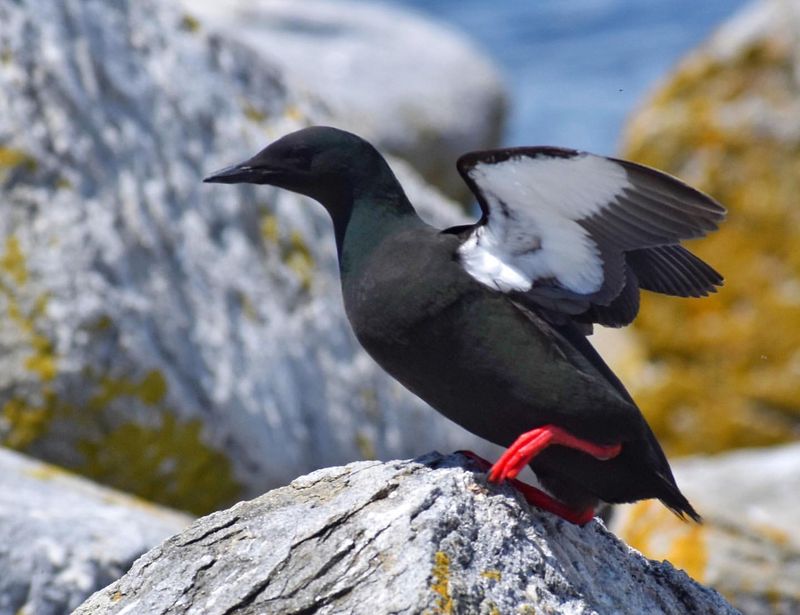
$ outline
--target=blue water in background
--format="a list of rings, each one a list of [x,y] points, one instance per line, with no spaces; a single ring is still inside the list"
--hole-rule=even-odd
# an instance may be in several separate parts
[[[505,142],[512,145],[533,144],[559,145],[608,154],[616,153],[626,117],[643,101],[647,93],[683,55],[707,38],[719,24],[745,4],[745,0],[390,0],[447,23],[465,33],[492,58],[503,72],[511,95],[511,109]]]

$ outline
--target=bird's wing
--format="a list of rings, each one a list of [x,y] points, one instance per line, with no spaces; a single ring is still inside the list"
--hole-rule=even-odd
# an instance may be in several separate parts
[[[632,321],[638,310],[639,288],[680,296],[704,296],[722,283],[722,278],[715,270],[678,244],[681,240],[699,237],[715,229],[726,213],[716,201],[675,178],[639,164],[568,149],[548,147],[525,147],[467,153],[458,160],[458,170],[477,198],[483,213],[481,220],[461,235],[465,238],[459,250],[460,260],[467,272],[478,281],[501,292],[524,296],[543,310],[554,315],[564,314],[577,321],[621,326]]]

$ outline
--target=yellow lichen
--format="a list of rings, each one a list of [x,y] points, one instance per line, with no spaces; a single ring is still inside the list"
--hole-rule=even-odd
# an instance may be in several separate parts
[[[641,312],[634,326],[642,340],[646,360],[658,376],[644,380],[633,391],[656,432],[670,453],[714,452],[736,447],[768,445],[795,439],[800,428],[800,286],[800,210],[795,203],[800,192],[800,140],[790,132],[763,128],[771,122],[780,127],[782,114],[796,114],[793,60],[788,46],[767,39],[742,50],[736,58],[722,60],[712,55],[694,55],[653,97],[648,105],[631,121],[625,147],[625,156],[672,173],[717,197],[730,211],[719,231],[689,246],[726,276],[725,286],[714,296],[702,300],[673,298],[644,293]]]
[[[273,214],[267,214],[262,217],[260,223],[260,232],[264,240],[270,243],[277,243],[279,238],[279,229],[277,216]]]
[[[377,459],[377,453],[372,439],[365,433],[359,430],[355,435],[355,444],[360,454],[362,459],[368,460]]]
[[[381,420],[381,405],[376,390],[373,388],[362,388],[359,392],[361,400],[364,406],[365,413],[371,418],[377,420]]]
[[[243,111],[246,118],[256,123],[260,124],[266,121],[267,117],[268,117],[266,113],[258,109],[256,106],[249,102],[246,102],[243,106]]]
[[[77,467],[78,471],[96,480],[139,496],[198,514],[204,514],[232,501],[241,494],[241,486],[234,478],[231,464],[226,455],[205,443],[202,438],[202,423],[196,419],[181,421],[170,412],[161,414],[159,424],[150,426],[133,423],[122,424],[97,439],[83,439],[77,444],[85,462]]]
[[[300,122],[303,118],[303,114],[299,108],[295,105],[291,105],[286,107],[284,111],[284,116],[288,119],[295,122]]]
[[[631,546],[653,559],[666,559],[675,566],[682,569],[691,577],[701,582],[705,580],[708,563],[708,551],[705,526],[682,521],[656,501],[647,500],[628,507],[621,527],[618,532],[621,538]]]
[[[200,420],[180,421],[166,404],[168,388],[166,378],[159,370],[150,370],[137,377],[120,377],[85,369],[83,389],[87,397],[80,409],[58,398],[51,384],[58,372],[58,357],[52,341],[43,333],[41,321],[46,315],[49,297],[46,292],[29,299],[22,291],[28,284],[30,275],[20,240],[14,235],[8,237],[0,257],[0,299],[4,302],[7,318],[26,338],[32,353],[22,359],[22,366],[36,376],[40,389],[30,397],[11,396],[0,407],[3,445],[24,450],[46,435],[54,421],[85,422],[87,435],[77,445],[85,460],[71,469],[143,497],[201,514],[228,504],[241,493],[241,487],[235,479],[230,461],[225,455],[202,441]],[[139,414],[137,423],[115,424],[109,411],[113,404],[118,409],[127,400],[140,402],[151,414],[152,424]],[[87,329],[95,333],[103,332],[114,324],[105,314]]]
[[[167,390],[166,380],[160,371],[154,370],[147,372],[138,387],[138,396],[144,404],[153,406],[159,403],[165,398]]]
[[[4,403],[0,414],[6,427],[1,441],[4,446],[18,450],[24,449],[44,435],[48,430],[53,414],[52,400],[48,400],[49,396],[45,395],[45,401],[39,405],[32,404],[24,399],[17,397],[13,397]]]
[[[38,165],[34,158],[22,150],[0,146],[0,168],[6,168],[8,169],[21,167],[30,172],[35,171]]]
[[[103,314],[96,319],[89,327],[91,331],[98,333],[104,332],[110,330],[113,325],[113,321],[109,315]]]
[[[622,531],[619,531],[619,535],[630,546],[642,552],[646,552],[650,538],[658,529],[658,523],[661,517],[661,512],[659,503],[652,500],[645,500],[631,507],[628,511]]]
[[[85,373],[86,389],[95,389],[80,410],[58,399],[52,391],[45,389],[41,403],[33,404],[16,397],[4,403],[0,416],[7,427],[2,443],[16,449],[24,449],[45,435],[53,421],[85,422],[88,427],[83,433],[90,433],[78,441],[76,447],[83,457],[83,461],[69,468],[98,481],[144,498],[198,514],[204,514],[230,503],[241,494],[241,487],[234,477],[230,461],[226,455],[202,441],[202,423],[196,419],[182,421],[175,417],[175,411],[166,406],[167,382],[159,370],[150,370],[138,379],[97,375],[88,369]],[[137,400],[152,410],[151,423],[140,417],[142,424],[129,422],[113,427],[107,427],[110,406],[123,404],[127,400]]]
[[[39,375],[41,381],[46,383],[54,379],[57,373],[57,357],[51,341],[46,336],[39,334],[35,334],[31,340],[34,354],[26,358],[23,365],[26,369]]]
[[[434,558],[434,565],[431,573],[432,579],[431,589],[437,596],[435,603],[433,612],[441,614],[449,614],[453,613],[453,601],[451,596],[449,587],[450,571],[450,557],[443,551],[436,551]]]
[[[243,315],[249,320],[255,322],[259,322],[262,320],[255,305],[248,295],[244,293],[238,293],[239,298]]]
[[[264,214],[260,222],[260,232],[263,239],[269,244],[278,244],[280,248],[280,255],[282,260],[297,276],[300,280],[303,290],[308,290],[312,283],[315,264],[314,259],[308,246],[300,233],[295,230],[290,233],[287,239],[281,240],[278,218],[273,214]]]
[[[200,31],[201,25],[198,19],[193,16],[189,14],[184,14],[180,21],[180,27],[185,30],[191,32],[195,32]]]
[[[22,250],[19,239],[15,235],[11,235],[6,240],[5,248],[0,258],[0,270],[8,275],[14,284],[18,286],[22,286],[26,284],[28,279],[28,273],[25,255]]]
[[[481,573],[481,577],[491,580],[496,581],[500,581],[502,577],[501,572],[497,570],[486,570]]]
[[[94,412],[104,410],[114,401],[121,398],[136,398],[146,405],[155,406],[164,400],[167,392],[167,383],[162,373],[156,370],[150,370],[139,381],[123,377],[114,377],[107,375],[103,375],[97,378],[97,390],[89,399],[87,403],[87,409]]]
[[[784,530],[767,524],[762,522],[763,523],[750,523],[757,532],[757,533],[781,548],[789,548],[792,541],[792,535]]]
[[[23,361],[23,366],[30,371],[37,374],[43,383],[51,381],[57,373],[57,356],[51,340],[41,332],[37,324],[46,313],[49,297],[47,293],[41,293],[33,300],[33,304],[27,311],[21,306],[20,289],[28,284],[29,274],[26,259],[19,240],[14,234],[6,238],[5,248],[0,256],[0,278],[0,295],[5,301],[8,319],[16,325],[27,337],[33,353]]]
[[[681,526],[684,531],[675,537],[670,549],[664,558],[681,568],[690,576],[702,582],[705,580],[708,561],[708,552],[703,525],[687,523]]]
[[[297,231],[293,231],[290,236],[288,246],[285,247],[283,253],[283,261],[299,278],[301,285],[304,290],[308,290],[311,285],[315,263],[310,251],[302,236]]]
[[[25,475],[40,481],[48,481],[61,478],[74,478],[76,475],[61,467],[45,463],[39,463],[30,469],[25,471]]]

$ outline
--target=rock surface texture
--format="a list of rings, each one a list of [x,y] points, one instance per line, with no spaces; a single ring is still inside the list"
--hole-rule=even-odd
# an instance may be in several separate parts
[[[61,615],[75,608],[91,594],[121,576],[141,554],[190,523],[190,518],[96,485],[51,466],[0,448],[0,614]]]
[[[463,36],[448,27],[384,3],[319,0],[238,0],[222,3],[215,0],[183,0],[188,13],[197,16],[204,27],[230,34],[281,68],[295,89],[307,91],[325,102],[342,127],[357,133],[382,149],[409,161],[426,179],[450,195],[471,202],[472,197],[456,171],[453,161],[464,152],[496,146],[502,134],[506,104],[505,89],[494,66]]]
[[[141,558],[125,577],[93,596],[76,611],[76,615],[119,613],[163,614],[170,613],[238,614],[251,613],[348,613],[376,615],[386,613],[557,613],[584,614],[637,613],[712,614],[736,613],[715,591],[704,588],[667,563],[649,561],[619,541],[595,520],[582,529],[528,507],[508,488],[487,487],[483,477],[464,468],[464,457],[432,454],[414,461],[364,462],[318,471],[256,499],[204,518]]]
[[[682,524],[669,514],[663,514],[655,502],[643,502],[617,509],[610,527],[632,546],[654,558],[665,558],[684,569],[694,578],[713,587],[748,615],[800,613],[800,510],[797,503],[800,490],[800,444],[780,447],[739,451],[712,457],[698,457],[673,464],[676,477],[683,490],[704,517],[703,526]]]
[[[332,121],[309,99],[289,91],[279,71],[236,43],[208,35],[196,21],[171,4],[154,0],[58,2],[0,0],[0,443],[65,466],[122,489],[181,509],[204,512],[253,496],[311,470],[363,458],[417,455],[435,446],[453,449],[475,446],[477,440],[443,419],[385,375],[355,343],[341,305],[334,243],[327,214],[317,204],[268,189],[223,190],[200,183],[207,173],[252,155],[271,140],[306,124]],[[397,166],[410,197],[438,222],[455,221],[459,209],[420,182],[405,165]]]

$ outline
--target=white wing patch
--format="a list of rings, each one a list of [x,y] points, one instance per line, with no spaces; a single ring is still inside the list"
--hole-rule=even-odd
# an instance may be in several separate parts
[[[618,195],[631,186],[624,167],[610,160],[589,154],[581,154],[570,157],[554,157],[543,154],[535,157],[520,156],[496,163],[479,162],[467,172],[480,190],[490,210],[487,223],[477,228],[458,250],[465,270],[481,283],[504,292],[529,290],[537,279],[554,278],[565,288],[578,294],[590,294],[599,290],[603,283],[603,266],[598,247],[578,221],[591,216],[611,204]]]

